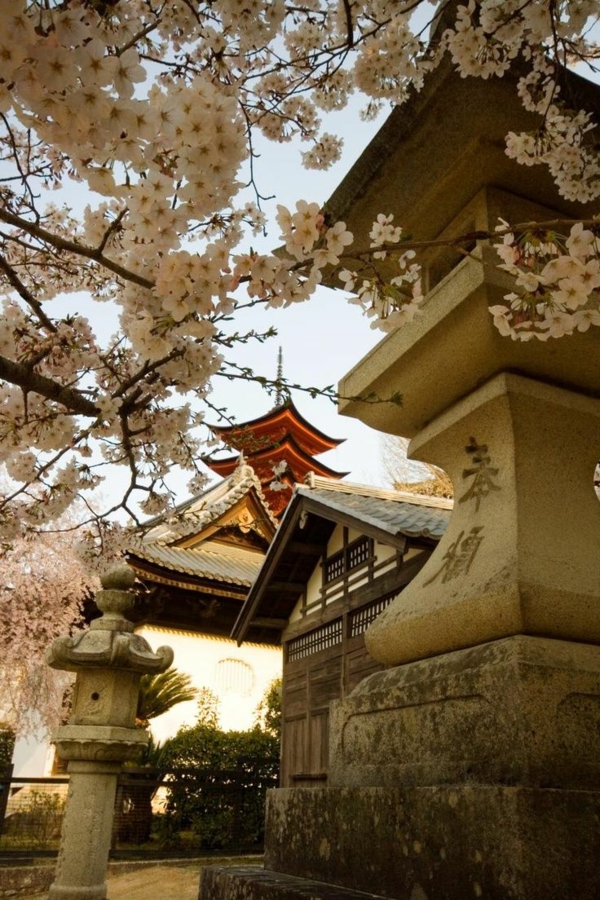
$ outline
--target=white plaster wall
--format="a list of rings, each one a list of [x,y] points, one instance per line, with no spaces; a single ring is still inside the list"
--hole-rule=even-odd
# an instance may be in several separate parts
[[[234,641],[145,626],[138,630],[156,650],[160,645],[169,644],[175,651],[174,667],[190,675],[196,688],[207,687],[219,695],[220,725],[226,730],[244,730],[253,726],[256,709],[270,683],[282,674],[282,648],[245,643],[239,649]],[[17,738],[13,755],[14,777],[44,777],[51,774],[55,750],[41,727],[39,732],[27,738]],[[254,673],[254,685],[247,697],[231,691],[218,691],[216,672],[219,661],[228,658],[238,659],[250,665]],[[163,741],[174,735],[183,724],[193,725],[197,714],[196,701],[179,705],[150,724],[155,740]]]
[[[270,683],[282,674],[282,653],[280,647],[247,643],[239,647],[231,640],[160,628],[152,626],[143,626],[137,630],[149,643],[154,650],[165,644],[173,648],[175,656],[173,665],[177,669],[188,674],[197,688],[208,688],[219,696],[219,710],[220,726],[226,730],[244,730],[253,726],[256,709]],[[177,705],[167,713],[152,721],[151,727],[155,740],[162,741],[174,735],[182,725],[194,725],[197,715],[197,704],[195,700]],[[252,689],[241,693],[235,690],[220,689],[217,676],[217,667],[220,661],[227,659],[239,660],[250,666],[254,674]]]
[[[334,530],[328,542],[327,549],[327,556],[330,556],[343,548],[343,525],[337,525]]]
[[[50,744],[48,735],[40,728],[40,733],[16,739],[13,755],[14,777],[44,777],[50,775],[54,756],[54,747]]]
[[[289,623],[293,623],[300,620],[302,617],[303,601],[303,597],[301,596],[299,601],[296,604],[291,614],[289,619]]]
[[[392,546],[378,542],[375,542],[375,551],[376,561],[379,563],[389,558],[395,558],[396,554],[396,548]],[[413,551],[409,551],[409,553],[404,556],[404,560],[408,559],[410,555],[412,555]]]

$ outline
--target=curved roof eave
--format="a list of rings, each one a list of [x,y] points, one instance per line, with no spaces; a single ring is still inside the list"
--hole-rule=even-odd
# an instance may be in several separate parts
[[[240,432],[253,429],[257,431],[275,421],[279,418],[284,419],[286,413],[290,413],[306,431],[310,433],[324,445],[322,452],[335,447],[344,442],[345,438],[336,439],[326,434],[306,420],[296,407],[293,401],[289,400],[261,416],[243,423],[227,426],[207,425],[218,436],[233,436]]]

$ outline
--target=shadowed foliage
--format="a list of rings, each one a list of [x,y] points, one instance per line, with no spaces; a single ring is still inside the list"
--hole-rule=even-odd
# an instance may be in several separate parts
[[[169,668],[164,673],[143,675],[141,679],[136,716],[136,722],[139,727],[147,727],[150,720],[164,714],[177,704],[196,699],[197,691],[188,675],[180,672],[173,668]]]

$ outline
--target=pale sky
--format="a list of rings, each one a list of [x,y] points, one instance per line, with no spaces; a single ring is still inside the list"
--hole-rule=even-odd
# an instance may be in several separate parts
[[[282,345],[284,358],[284,376],[291,381],[310,386],[334,385],[384,336],[382,331],[372,329],[359,308],[348,303],[344,292],[321,288],[311,301],[284,309],[243,311],[236,320],[238,329],[253,328],[262,331],[273,325],[278,331],[278,336],[262,345],[240,346],[235,355],[237,361],[271,378],[276,375],[278,346]],[[328,172],[307,171],[301,167],[299,154],[302,144],[274,145],[264,142],[256,168],[261,193],[275,194],[275,199],[261,204],[273,224],[277,202],[292,208],[298,199],[324,204],[381,125],[389,111],[376,122],[366,124],[359,119],[357,102],[351,109],[328,118],[327,129],[344,136],[344,152],[340,161]],[[323,456],[323,462],[335,469],[351,472],[348,479],[362,483],[381,484],[383,476],[379,466],[379,434],[356,420],[339,416],[333,402],[320,398],[314,399],[295,391],[294,401],[301,412],[310,422],[333,437],[347,438],[344,444]],[[239,422],[261,415],[275,404],[259,386],[215,378],[213,398],[217,406],[225,406]],[[272,224],[267,238],[252,243],[257,249],[266,250],[278,245],[278,226]]]
[[[320,288],[312,300],[283,309],[267,310],[254,308],[237,313],[230,330],[243,333],[252,329],[261,332],[275,326],[279,335],[263,344],[252,342],[237,347],[230,356],[237,364],[250,367],[259,375],[276,377],[278,347],[282,346],[284,357],[284,376],[290,381],[309,386],[335,385],[383,336],[383,332],[371,329],[370,323],[357,306],[350,304],[343,292]],[[242,253],[250,245],[265,253],[280,245],[279,229],[275,221],[278,202],[293,208],[299,199],[324,203],[328,198],[385,119],[390,110],[375,123],[364,124],[359,118],[360,103],[356,101],[348,110],[327,117],[327,129],[343,135],[345,143],[342,159],[328,172],[308,171],[302,168],[299,153],[307,147],[300,142],[278,145],[263,140],[260,159],[254,163],[257,181],[262,195],[274,195],[273,199],[261,203],[268,219],[268,235],[250,239],[239,247]],[[339,416],[334,403],[324,398],[313,398],[295,391],[293,399],[301,413],[319,429],[333,437],[347,439],[341,446],[323,455],[323,463],[336,470],[349,472],[348,480],[375,485],[384,484],[379,464],[380,435],[356,420]],[[274,406],[275,401],[257,384],[215,377],[211,402],[237,421],[242,422],[262,415]],[[55,315],[76,312],[89,318],[101,341],[106,340],[118,328],[117,311],[112,304],[92,302],[86,294],[67,294],[52,301],[51,307]],[[67,182],[52,200],[68,202],[76,212],[96,197]],[[99,489],[100,504],[104,506],[109,496],[127,483],[127,471],[116,466],[109,478]],[[186,486],[189,474],[179,475],[174,471],[169,482],[177,494],[175,502],[183,502],[189,495]],[[218,416],[209,412],[205,418],[209,424],[218,424]],[[249,191],[239,202],[256,198]],[[217,477],[209,472],[212,481]]]

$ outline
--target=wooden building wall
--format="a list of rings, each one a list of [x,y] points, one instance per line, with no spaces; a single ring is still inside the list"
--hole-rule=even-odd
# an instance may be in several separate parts
[[[333,580],[338,582],[346,575],[346,585],[340,593],[339,584],[334,584],[336,599],[329,604],[326,577],[330,556],[321,562],[323,603],[318,610],[312,602],[309,613],[292,621],[283,636],[284,661],[283,666],[283,719],[281,786],[321,786],[326,783],[328,767],[328,741],[329,707],[331,701],[345,697],[367,676],[384,668],[368,654],[364,640],[366,628],[423,566],[433,547],[425,542],[416,543],[382,563],[383,574],[378,574],[376,555],[370,542],[371,552],[359,566]]]

